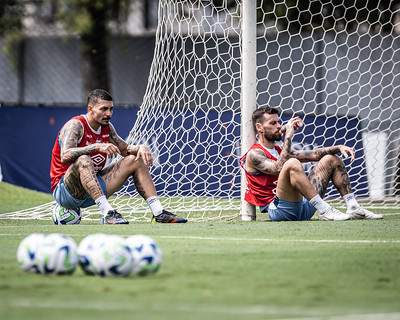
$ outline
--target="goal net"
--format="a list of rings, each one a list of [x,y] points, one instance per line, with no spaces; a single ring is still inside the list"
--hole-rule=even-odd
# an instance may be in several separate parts
[[[241,171],[238,160],[247,150],[243,150],[241,135],[245,129],[241,117],[244,109],[266,106],[276,106],[281,112],[282,123],[294,116],[300,116],[306,125],[296,133],[293,143],[295,148],[304,149],[341,144],[354,147],[357,159],[352,163],[346,162],[353,189],[358,199],[371,208],[398,208],[400,199],[400,110],[398,103],[400,96],[400,7],[390,2],[346,1],[258,1],[254,8],[255,18],[256,67],[252,72],[256,75],[255,106],[243,105],[242,77],[243,67],[243,6],[247,1],[234,0],[204,1],[160,0],[154,55],[145,95],[137,119],[127,140],[133,144],[143,143],[149,146],[155,161],[150,170],[158,193],[164,206],[173,212],[191,219],[215,219],[234,218],[240,215],[241,189]],[[130,220],[152,218],[148,206],[135,190],[132,180],[127,183],[112,199],[112,204]],[[339,194],[330,185],[326,195],[329,200],[339,201]],[[97,207],[83,212],[88,219],[98,212]],[[312,164],[305,167],[308,171]]]

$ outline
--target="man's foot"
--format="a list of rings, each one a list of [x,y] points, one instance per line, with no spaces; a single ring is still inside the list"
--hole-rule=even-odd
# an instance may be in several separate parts
[[[110,210],[106,215],[106,216],[100,219],[100,224],[129,224],[129,221],[125,220],[120,213],[119,213],[115,210]]]
[[[186,223],[187,221],[187,219],[180,217],[177,216],[165,210],[162,210],[164,211],[160,214],[161,215],[155,216],[153,214],[152,223]]]
[[[346,213],[343,213],[340,211],[331,206],[327,211],[322,214],[319,214],[319,220],[341,221],[348,220],[352,218],[352,216]]]
[[[351,210],[347,210],[347,212],[346,213],[356,218],[357,219],[370,219],[374,220],[379,219],[383,219],[383,215],[379,214],[376,214],[362,207],[359,207],[359,208]]]

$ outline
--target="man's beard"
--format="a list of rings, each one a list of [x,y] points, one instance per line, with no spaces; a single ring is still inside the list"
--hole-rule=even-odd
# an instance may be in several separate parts
[[[283,138],[282,137],[281,133],[277,132],[272,134],[268,133],[264,133],[264,138],[269,141],[279,141]]]

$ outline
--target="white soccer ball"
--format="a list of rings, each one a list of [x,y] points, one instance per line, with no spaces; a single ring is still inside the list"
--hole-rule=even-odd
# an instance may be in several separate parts
[[[144,276],[156,273],[159,269],[162,263],[163,258],[163,254],[161,249],[155,241],[155,240],[150,237],[143,235],[134,235],[127,238],[128,245],[131,249],[134,262],[132,273],[140,276]]]
[[[65,208],[61,206],[58,203],[53,207],[52,212],[52,219],[55,225],[60,225],[79,224],[81,220],[81,212],[79,208],[75,209],[71,209]]]
[[[20,243],[17,250],[17,261],[23,271],[30,273],[38,273],[39,271],[37,267],[36,260],[37,251],[39,246],[46,236],[45,234],[39,233],[33,233],[24,238]]]
[[[86,275],[93,275],[97,273],[93,266],[93,260],[98,248],[102,246],[107,239],[108,235],[101,233],[96,234],[91,234],[82,239],[78,247],[79,264]],[[97,272],[101,273],[101,269]]]
[[[131,273],[133,265],[133,259],[131,251],[124,238],[120,236],[114,235],[109,235],[99,246],[95,248],[92,261],[92,267],[96,275],[103,276],[127,276]]]
[[[55,233],[45,237],[37,249],[36,260],[37,266],[41,274],[48,275],[53,275],[72,274],[75,270],[78,264],[77,245],[74,240],[67,236]]]

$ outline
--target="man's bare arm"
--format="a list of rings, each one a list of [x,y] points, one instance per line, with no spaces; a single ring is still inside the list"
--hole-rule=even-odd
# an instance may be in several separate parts
[[[80,156],[85,155],[89,155],[95,152],[101,152],[106,154],[109,156],[114,156],[120,153],[119,149],[114,145],[110,143],[97,143],[93,144],[83,147],[78,147],[78,142],[83,135],[84,130],[82,125],[79,120],[74,119],[69,121],[68,121],[61,131],[60,135],[61,143],[61,163],[65,164],[75,162]]]
[[[153,164],[153,159],[151,154],[147,147],[144,145],[130,145],[125,142],[116,132],[115,128],[110,124],[110,142],[117,146],[120,151],[121,155],[125,157],[125,156],[132,155],[136,156],[136,160],[137,160],[141,157],[146,165],[149,166]]]
[[[109,139],[110,143],[114,144],[119,150],[122,156],[124,156],[124,157],[130,154],[134,154],[127,152],[131,149],[130,147],[117,133],[113,125],[110,122],[110,128]]]
[[[279,169],[278,162],[268,158],[267,157],[264,152],[260,149],[254,149],[250,150],[246,158],[246,170],[250,172],[260,171],[267,174],[274,175],[278,175],[280,170]]]
[[[353,149],[344,145],[340,145],[336,146],[333,146],[329,147],[319,148],[309,151],[292,151],[293,156],[302,162],[317,161],[318,161],[323,157],[326,155],[332,155],[340,153],[347,159],[350,155],[350,159],[352,162],[355,158],[355,154]]]
[[[86,147],[82,148],[78,147],[78,142],[83,134],[83,129],[82,125],[79,120],[74,119],[67,122],[60,132],[61,148],[61,161],[63,164],[75,162],[81,155],[88,154],[95,152],[95,145],[90,145]]]

